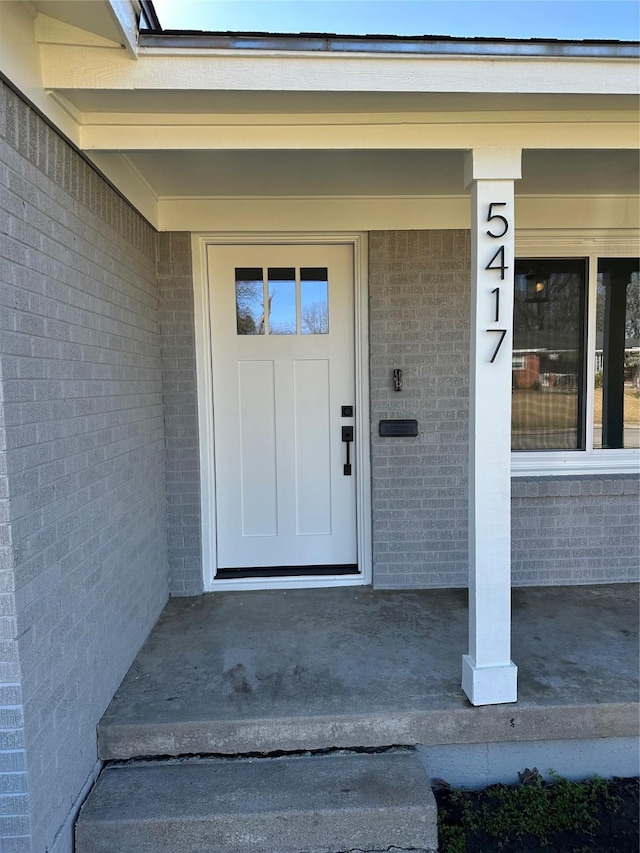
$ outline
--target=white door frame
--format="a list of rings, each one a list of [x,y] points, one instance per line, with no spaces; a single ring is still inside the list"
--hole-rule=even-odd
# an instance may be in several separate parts
[[[370,584],[372,579],[369,384],[368,294],[368,235],[364,233],[193,233],[192,238],[195,334],[200,461],[202,559],[204,591],[251,589],[285,589]],[[207,245],[256,245],[260,244],[299,245],[345,244],[352,246],[354,259],[355,387],[356,426],[354,447],[358,564],[360,571],[357,577],[336,575],[301,578],[246,578],[235,580],[216,580],[216,509],[214,424],[209,289],[207,275]]]

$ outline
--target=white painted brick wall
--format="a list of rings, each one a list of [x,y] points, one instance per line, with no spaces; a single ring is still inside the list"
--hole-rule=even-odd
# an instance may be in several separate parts
[[[62,140],[4,85],[0,112],[0,206],[4,211],[0,236],[0,351],[2,355],[1,402],[5,441],[0,447],[0,508],[11,538],[0,538],[2,688],[0,716],[0,832],[2,850],[71,853],[69,825],[76,800],[96,765],[95,726],[166,600],[168,587],[162,382],[155,232]]]

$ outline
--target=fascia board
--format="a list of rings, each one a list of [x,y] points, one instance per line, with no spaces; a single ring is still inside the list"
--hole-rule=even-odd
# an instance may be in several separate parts
[[[139,50],[139,62],[133,62],[127,57],[89,48],[42,45],[41,50],[44,87],[54,89],[241,90],[245,91],[430,92],[605,94],[640,94],[637,60],[631,59],[588,59],[500,57],[488,58],[462,57],[364,56],[360,54],[326,54],[318,55],[245,51],[188,51],[168,54],[159,49]]]
[[[139,4],[135,4],[129,0],[106,0],[108,10],[122,37],[123,45],[130,59],[137,60],[138,56],[138,44],[140,9]]]
[[[502,149],[636,149],[638,145],[638,126],[635,119],[623,122],[596,121],[580,123],[559,121],[538,124],[477,122],[465,124],[357,124],[275,124],[179,125],[160,123],[153,125],[121,124],[87,124],[80,129],[81,148],[88,150],[402,150],[441,150],[485,148]]]

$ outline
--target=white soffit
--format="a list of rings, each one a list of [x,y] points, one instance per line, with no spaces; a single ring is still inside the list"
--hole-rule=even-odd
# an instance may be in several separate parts
[[[38,13],[74,27],[88,32],[107,40],[118,43],[122,43],[122,33],[110,8],[110,4],[104,0],[32,0],[32,5]]]

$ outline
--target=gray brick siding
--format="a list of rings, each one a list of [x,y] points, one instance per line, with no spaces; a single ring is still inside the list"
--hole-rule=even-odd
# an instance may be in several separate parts
[[[22,677],[18,651],[16,616],[16,596],[14,591],[12,538],[9,520],[9,478],[7,474],[7,459],[4,430],[0,429],[0,518],[0,769],[0,849],[5,850],[3,839],[7,838],[8,848],[19,851],[28,849],[31,830],[22,695]],[[2,364],[0,360],[0,424],[2,421]]]
[[[467,586],[468,335],[470,302],[470,235],[464,231],[403,232],[373,232],[370,236],[370,332],[374,586],[382,588],[419,588]],[[512,576],[514,585],[566,584],[633,581],[639,579],[640,506],[637,475],[513,479],[512,488]],[[379,438],[378,421],[382,418],[418,418],[419,436],[413,439]],[[392,372],[395,367],[404,370],[404,392],[393,391]]]
[[[0,234],[0,323],[2,443],[0,447],[1,509],[6,531],[0,541],[0,577],[2,584],[2,707],[0,711],[0,846],[7,851],[61,850],[59,828],[66,832],[78,796],[96,765],[96,724],[168,597],[168,580],[161,358],[156,264],[157,236],[151,227],[63,140],[5,85],[0,89],[0,203],[3,213]]]
[[[170,576],[171,595],[194,595],[202,592],[203,584],[201,545],[201,526],[197,394],[196,384],[194,304],[191,251],[191,235],[186,232],[167,232],[159,234],[158,276],[160,299],[160,317],[162,340],[163,385],[167,472],[168,530]]]
[[[514,479],[512,485],[512,573],[514,585],[530,585],[625,582],[638,581],[640,573],[640,479],[635,475],[602,476],[596,477],[555,477]]]
[[[370,299],[370,372],[371,394],[373,561],[374,585],[381,588],[455,587],[467,584],[467,502],[470,234],[466,231],[371,232],[370,237],[369,277]],[[380,438],[377,431],[380,418],[417,418],[419,430],[418,438]],[[395,393],[392,380],[393,368],[403,369],[404,391]]]

